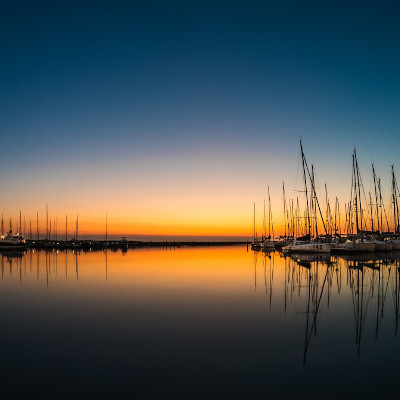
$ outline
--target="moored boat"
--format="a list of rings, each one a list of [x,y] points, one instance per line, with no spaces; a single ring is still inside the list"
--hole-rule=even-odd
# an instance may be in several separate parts
[[[386,240],[376,240],[375,244],[375,251],[380,252],[380,251],[387,252],[392,251],[393,247],[393,244],[391,240]]]
[[[329,243],[324,243],[314,242],[312,241],[308,243],[300,242],[295,242],[291,245],[285,246],[282,249],[283,252],[294,253],[330,253],[331,251],[331,247]]]
[[[357,239],[352,241],[351,240],[341,243],[335,244],[332,248],[332,252],[337,253],[354,253],[373,252],[375,251],[376,241],[368,240]]]
[[[12,250],[25,249],[27,245],[26,241],[20,233],[14,233],[13,235],[12,231],[8,231],[6,235],[2,235],[0,238],[0,250]]]

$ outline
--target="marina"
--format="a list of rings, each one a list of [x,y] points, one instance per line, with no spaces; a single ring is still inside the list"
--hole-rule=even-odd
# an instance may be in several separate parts
[[[390,204],[385,205],[382,195],[381,181],[376,174],[374,164],[372,164],[373,188],[374,192],[367,197],[361,176],[356,150],[352,153],[352,175],[350,201],[346,203],[344,214],[340,208],[338,197],[335,198],[335,204],[333,213],[331,208],[326,183],[325,187],[325,211],[318,198],[314,165],[309,166],[305,156],[302,142],[300,139],[300,150],[304,187],[302,191],[304,195],[304,211],[300,208],[299,197],[296,198],[296,208],[294,208],[294,198],[286,202],[285,187],[283,183],[283,205],[284,235],[280,236],[278,240],[271,240],[271,214],[270,189],[268,185],[268,237],[266,232],[265,200],[262,234],[260,238],[256,231],[256,207],[254,202],[253,223],[253,236],[252,249],[256,251],[279,249],[286,253],[321,253],[344,254],[357,254],[377,252],[388,252],[400,250],[400,226],[399,201],[400,195],[393,164],[391,168],[391,185]]]

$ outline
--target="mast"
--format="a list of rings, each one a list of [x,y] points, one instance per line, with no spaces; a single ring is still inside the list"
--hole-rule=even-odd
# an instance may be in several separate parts
[[[352,158],[353,158],[353,177],[352,182],[354,185],[354,204],[355,208],[356,226],[356,233],[359,234],[359,228],[358,209],[358,203],[357,184],[356,174],[355,161],[355,148],[354,151]]]
[[[262,240],[266,238],[266,223],[265,206],[265,200],[264,198],[263,207],[263,219],[262,236]]]
[[[48,205],[46,202],[46,240],[50,239],[49,238],[49,233],[48,218]]]
[[[336,196],[335,201],[335,205],[334,222],[334,234],[336,237],[337,231],[337,211],[338,199]]]
[[[375,203],[376,201],[375,208],[376,215],[377,221],[377,229],[379,233],[382,233],[383,228],[379,217],[379,208],[381,208],[381,205],[379,205],[378,196],[378,191],[377,178],[374,166],[374,163],[372,163],[372,168],[374,185]]]
[[[68,229],[67,220],[67,216],[66,214],[65,223],[65,239],[66,243],[68,239]]]
[[[270,241],[271,239],[271,205],[270,198],[269,185],[268,188],[268,194],[269,210],[269,215],[268,219],[269,217],[268,228],[268,236]]]
[[[283,198],[284,214],[284,235],[285,239],[287,235],[286,226],[286,203],[285,190],[285,186],[283,181]]]
[[[106,211],[106,224],[105,239],[107,243],[108,240],[108,216]]]
[[[2,212],[1,223],[1,234],[4,235],[4,221],[3,214]]]
[[[315,225],[315,237],[318,237],[318,225],[316,207],[316,194],[314,190],[313,192],[313,203],[312,201],[313,206],[313,210]],[[314,171],[314,165],[312,165],[311,168],[312,173],[311,176],[311,183],[313,189],[314,187],[314,178],[315,180]]]
[[[381,180],[379,177],[378,182],[379,196],[381,207],[381,211],[380,215],[381,221],[381,227],[383,231],[383,222],[382,217],[383,219],[382,211],[382,207],[384,212],[387,228],[387,232],[391,231],[390,230],[389,226],[389,222],[386,211],[385,205],[382,198],[381,187]]]
[[[356,152],[356,149],[354,149],[355,172],[356,176],[356,190],[358,190],[357,196],[358,196],[359,209],[360,217],[360,222],[361,232],[363,229],[363,212],[361,200],[361,187],[362,183],[360,174]]]
[[[373,233],[374,231],[374,221],[373,214],[372,203],[371,194],[369,191],[370,205],[371,221],[371,229]]]
[[[306,231],[308,234],[311,239],[311,228],[310,213],[309,206],[308,193],[306,175],[305,160],[305,156],[303,150],[302,142],[300,139],[300,145],[302,160],[303,172],[304,184],[305,188],[306,208],[306,215],[307,227]]]
[[[393,200],[394,220],[394,232],[396,235],[399,234],[400,230],[400,221],[399,212],[398,201],[397,184],[394,172],[394,168],[392,164],[391,169],[392,167],[392,194]]]
[[[31,241],[32,239],[32,222],[30,218],[29,223],[29,237]]]
[[[38,211],[37,214],[37,240],[39,240],[39,224]]]
[[[78,216],[77,214],[76,221],[76,241],[78,241]]]
[[[21,209],[19,212],[19,231],[20,235],[22,231],[22,222],[21,213]]]
[[[256,234],[255,231],[256,230],[255,227],[255,203],[254,201],[253,214],[253,243],[255,243]]]
[[[300,141],[302,157],[303,159],[303,170],[304,176],[306,179],[305,171],[307,171],[311,184],[311,189],[314,196],[314,199],[319,212],[324,229],[327,235],[327,231],[325,222],[320,205],[318,199],[316,192],[315,186],[314,179],[311,175],[307,162],[305,158],[301,141]],[[307,201],[307,206],[308,204],[308,199]],[[306,192],[307,194],[307,190],[306,188]],[[307,217],[310,218],[310,216]],[[315,209],[316,211],[316,206]]]

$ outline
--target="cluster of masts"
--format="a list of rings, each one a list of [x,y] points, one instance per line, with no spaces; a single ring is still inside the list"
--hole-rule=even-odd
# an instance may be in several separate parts
[[[391,168],[391,206],[386,208],[382,197],[381,180],[377,176],[374,165],[372,163],[373,191],[366,195],[362,180],[358,163],[356,149],[354,149],[352,156],[352,176],[350,201],[344,205],[345,213],[341,216],[339,200],[336,196],[333,208],[328,198],[328,191],[325,183],[325,209],[323,209],[317,195],[314,166],[309,167],[300,140],[301,163],[302,165],[305,203],[304,210],[301,210],[298,197],[295,204],[293,199],[286,201],[285,188],[283,183],[284,234],[275,240],[272,219],[270,195],[268,186],[268,236],[264,201],[263,233],[260,238],[256,231],[255,208],[254,203],[254,227],[252,248],[256,250],[261,249],[265,250],[278,248],[286,252],[306,252],[315,253],[345,252],[349,253],[400,250],[400,215],[398,201],[400,194],[393,166]],[[390,218],[393,213],[393,219]]]
[[[39,219],[39,212],[36,213],[36,219],[27,221],[20,210],[19,215],[19,223],[17,222],[13,227],[13,222],[12,217],[9,217],[9,230],[7,228],[3,213],[1,215],[1,236],[3,240],[8,237],[18,237],[21,239],[27,239],[31,241],[38,240],[52,241],[65,240],[79,241],[79,215],[76,215],[75,224],[73,231],[68,230],[68,215],[65,215],[65,226],[62,222],[60,225],[58,216],[54,219],[49,218],[48,205],[46,203],[46,213],[45,230],[40,226]],[[105,240],[108,241],[108,218],[106,212],[105,221]]]
[[[45,230],[41,229],[39,222],[39,212],[36,213],[36,220],[29,219],[27,228],[25,216],[22,216],[21,210],[19,213],[19,222],[14,227],[13,224],[12,217],[9,217],[9,230],[6,230],[6,226],[3,214],[1,216],[1,233],[3,237],[5,234],[17,236],[31,240],[63,240],[65,237],[65,241],[70,240],[79,240],[79,215],[76,216],[75,224],[75,228],[72,233],[68,231],[68,215],[65,216],[65,230],[60,227],[58,216],[54,219],[49,219],[48,206],[46,203],[46,223]]]

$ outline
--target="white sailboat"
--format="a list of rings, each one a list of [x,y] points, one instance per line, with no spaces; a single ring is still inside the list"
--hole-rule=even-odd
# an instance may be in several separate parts
[[[300,141],[300,147],[302,160],[305,194],[307,207],[306,212],[306,216],[308,228],[308,237],[310,240],[306,242],[302,241],[296,241],[282,248],[282,252],[293,253],[330,253],[331,247],[329,243],[322,242],[317,239],[318,235],[317,207],[326,233],[327,235],[324,219],[319,204],[315,188],[314,179],[314,172],[312,167],[312,172],[311,174],[304,154],[301,139]],[[315,238],[311,240],[311,223],[310,208],[313,208],[315,223],[314,221]],[[310,182],[310,191],[308,190],[307,177]]]

